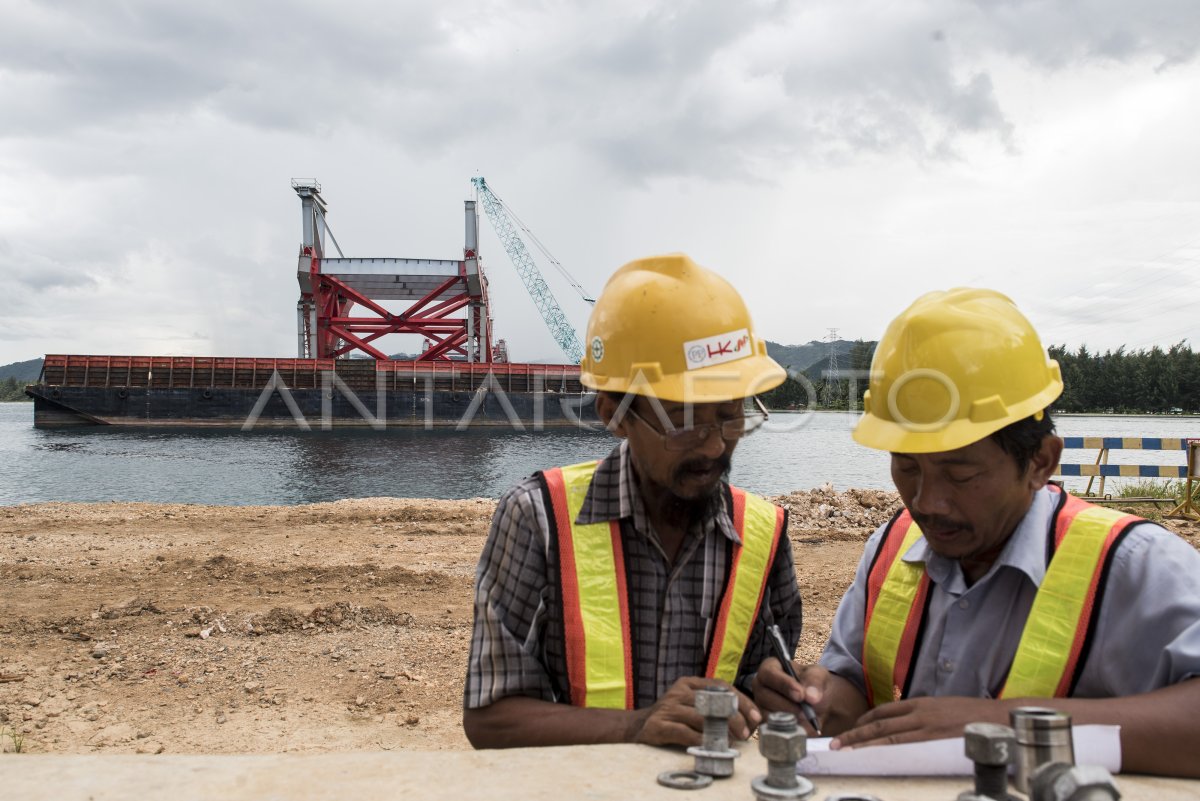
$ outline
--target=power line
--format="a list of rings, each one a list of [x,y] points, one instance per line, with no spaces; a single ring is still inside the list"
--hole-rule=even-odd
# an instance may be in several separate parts
[[[832,406],[834,401],[840,399],[839,367],[837,349],[839,328],[828,328],[825,340],[829,343],[828,354],[828,365],[825,377],[825,400],[827,406]]]
[[[1097,289],[1097,282],[1082,285],[1084,289],[1069,295],[1055,297],[1053,310],[1060,314],[1062,309],[1080,305],[1071,301],[1083,301],[1092,305],[1104,304],[1114,307],[1114,316],[1128,319],[1131,315],[1161,305],[1161,299],[1178,296],[1178,287],[1170,286],[1146,295],[1139,292],[1139,297],[1132,302],[1112,298],[1114,292],[1127,292],[1131,289],[1142,290],[1172,279],[1180,279],[1186,276],[1188,269],[1200,262],[1200,252],[1193,255],[1189,252],[1200,248],[1200,238],[1163,251],[1133,268],[1118,268],[1125,274],[1136,271],[1139,276],[1152,265],[1166,261],[1169,263],[1157,267],[1158,275],[1135,282],[1122,280],[1114,290],[1088,291]],[[1094,327],[1100,323],[1076,322],[1056,328],[1055,337],[1074,338],[1078,333]]]
[[[1135,345],[1130,346],[1131,349],[1136,350],[1159,344],[1164,340],[1168,340],[1168,347],[1176,343],[1172,341],[1177,335],[1190,333],[1195,334],[1200,333],[1200,325],[1193,323],[1182,328],[1176,329],[1154,338]],[[1183,336],[1184,341],[1191,338]]]

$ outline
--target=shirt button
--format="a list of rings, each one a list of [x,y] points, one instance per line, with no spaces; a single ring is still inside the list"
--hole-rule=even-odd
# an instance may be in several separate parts
[[[958,607],[963,610],[970,608],[970,603],[968,599],[963,599],[958,602]]]
[[[946,671],[952,671],[954,667],[954,662],[949,659],[944,659],[941,664],[942,669]]]

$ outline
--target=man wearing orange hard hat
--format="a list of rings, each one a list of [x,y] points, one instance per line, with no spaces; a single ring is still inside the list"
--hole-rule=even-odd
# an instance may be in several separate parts
[[[499,502],[477,571],[474,624],[464,697],[464,730],[476,748],[614,742],[700,746],[705,721],[694,705],[697,689],[719,686],[737,693],[737,710],[729,722],[732,736],[747,739],[762,717],[748,695],[751,676],[770,652],[766,628],[775,623],[793,647],[800,634],[801,610],[783,509],[727,483],[731,457],[740,439],[761,426],[767,414],[752,399],[786,380],[785,371],[768,356],[739,293],[721,277],[680,254],[636,260],[612,275],[591,313],[580,380],[597,392],[596,412],[620,443],[601,461],[543,470],[512,488]]]
[[[1121,725],[1122,770],[1200,777],[1200,553],[1173,533],[1139,518],[1084,502],[1049,484],[1063,447],[1047,409],[1063,389],[1058,363],[1048,358],[1034,329],[1009,298],[990,290],[958,289],[924,295],[892,322],[877,345],[861,418],[852,434],[858,443],[891,453],[891,475],[905,507],[869,539],[852,585],[840,603],[820,665],[798,668],[799,681],[787,677],[777,662],[766,662],[755,679],[754,698],[765,709],[794,710],[801,699],[813,704],[836,749],[960,736],[967,722],[1009,723],[1009,710],[1024,706],[1052,707],[1081,723]]]

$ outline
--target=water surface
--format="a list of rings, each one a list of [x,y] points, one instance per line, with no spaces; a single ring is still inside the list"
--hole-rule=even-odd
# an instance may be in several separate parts
[[[32,403],[0,403],[0,504],[52,501],[140,501],[218,504],[295,504],[375,496],[445,498],[496,497],[518,480],[543,467],[573,463],[605,455],[616,441],[605,431],[559,430],[536,433],[477,428],[464,431],[392,429],[382,431],[350,429],[322,432],[263,430],[253,432],[102,427],[79,429],[39,430],[32,426]],[[733,482],[756,492],[773,495],[830,483],[836,488],[891,488],[887,455],[856,445],[849,436],[856,416],[845,413],[777,414],[763,431],[741,442],[734,458]],[[1200,419],[1179,417],[1067,416],[1058,418],[1060,433],[1074,435],[1200,437]],[[1182,464],[1183,453],[1114,451],[1109,463]],[[1095,452],[1069,452],[1063,461],[1093,462]],[[1087,479],[1070,479],[1069,488],[1083,488]]]

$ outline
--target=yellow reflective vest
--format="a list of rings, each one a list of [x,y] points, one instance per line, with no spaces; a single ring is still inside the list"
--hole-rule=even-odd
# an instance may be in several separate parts
[[[634,686],[626,576],[619,521],[581,525],[576,523],[598,461],[543,471],[558,548],[570,702],[577,706],[624,709],[634,709]],[[736,678],[742,657],[756,621],[774,557],[785,523],[784,510],[753,494],[731,487],[733,525],[743,544],[734,546],[727,580],[709,650],[706,675],[732,683]]]
[[[1099,611],[1108,564],[1119,540],[1140,518],[1090,504],[1060,491],[1054,525],[1053,552],[1029,614],[1000,697],[1067,697],[1071,692],[1085,661],[1089,644],[1088,634]],[[901,557],[923,534],[905,509],[890,524],[881,539],[868,573],[862,665],[868,702],[873,706],[908,697],[923,619],[926,612],[930,581],[922,562],[907,562]]]

